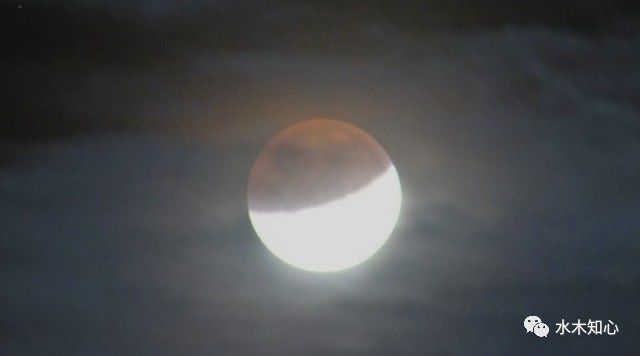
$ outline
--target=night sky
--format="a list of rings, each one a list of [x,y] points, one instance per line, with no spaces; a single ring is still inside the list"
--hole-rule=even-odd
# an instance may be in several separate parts
[[[0,355],[640,355],[640,8],[635,1],[482,0],[378,1],[3,0],[0,4],[0,90]],[[343,120],[366,130],[384,147],[398,170],[404,194],[400,220],[387,245],[362,265],[337,273],[313,273],[291,268],[269,253],[253,231],[247,212],[247,183],[253,162],[269,139],[293,123],[319,117]],[[616,335],[555,335],[559,320],[574,322],[579,318],[615,321],[621,331]],[[524,332],[523,319],[537,314],[553,331],[546,340]]]

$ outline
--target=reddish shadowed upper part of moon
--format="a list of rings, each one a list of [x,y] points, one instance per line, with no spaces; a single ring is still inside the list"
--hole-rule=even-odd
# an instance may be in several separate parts
[[[250,211],[292,211],[320,205],[327,202],[339,199],[350,193],[358,190],[387,171],[391,162],[383,148],[368,134],[355,126],[336,120],[316,119],[299,123],[289,127],[273,138],[264,148],[255,162],[250,177],[248,191],[248,202]]]

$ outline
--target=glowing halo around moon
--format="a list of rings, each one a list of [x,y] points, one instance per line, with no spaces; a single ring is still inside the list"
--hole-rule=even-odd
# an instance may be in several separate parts
[[[249,216],[256,233],[267,248],[280,259],[295,267],[309,271],[328,272],[343,270],[362,263],[378,251],[389,238],[399,218],[402,196],[398,173],[383,148],[370,136],[353,125],[333,120],[310,120],[293,125],[274,137],[261,152],[253,167],[249,181],[248,196]]]

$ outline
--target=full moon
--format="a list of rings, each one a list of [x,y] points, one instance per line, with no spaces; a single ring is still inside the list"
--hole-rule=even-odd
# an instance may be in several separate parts
[[[377,252],[389,238],[398,220],[402,197],[398,173],[384,149],[367,133],[351,124],[334,120],[317,119],[302,122],[289,127],[270,140],[260,153],[251,171],[248,188],[248,204],[250,220],[259,238],[272,253],[285,262],[300,269],[319,272],[331,272],[347,269],[363,262]]]

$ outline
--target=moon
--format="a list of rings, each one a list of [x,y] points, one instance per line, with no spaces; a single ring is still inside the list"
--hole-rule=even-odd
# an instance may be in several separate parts
[[[294,124],[278,134],[269,141],[258,156],[250,173],[247,196],[250,220],[257,234],[266,247],[281,260],[293,266],[307,271],[324,272],[340,271],[362,263],[378,251],[389,238],[398,220],[402,201],[401,187],[397,171],[384,149],[369,134],[353,125],[340,121],[324,119],[315,119]]]

